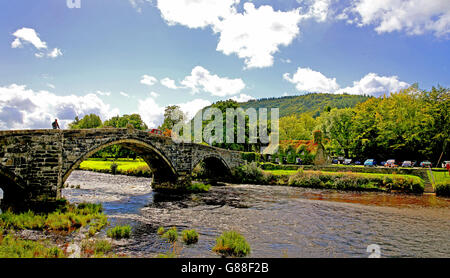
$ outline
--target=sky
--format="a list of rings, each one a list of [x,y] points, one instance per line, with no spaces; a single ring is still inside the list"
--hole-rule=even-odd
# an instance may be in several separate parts
[[[165,106],[178,105],[190,116],[200,109],[220,100],[233,99],[238,101],[310,93],[344,93],[380,96],[401,90],[417,82],[422,89],[429,89],[434,86],[450,87],[450,0],[445,0],[171,0],[2,0],[0,4],[0,129],[26,129],[49,128],[56,117],[64,129],[75,117],[95,113],[105,120],[117,115],[139,113],[150,128],[161,125]]]

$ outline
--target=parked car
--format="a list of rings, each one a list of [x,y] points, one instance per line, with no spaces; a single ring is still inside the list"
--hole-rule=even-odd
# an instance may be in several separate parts
[[[356,165],[361,165],[362,163],[358,160],[353,163]]]
[[[340,162],[336,159],[333,159],[332,162],[332,164],[337,164]]]
[[[387,160],[384,166],[387,167],[398,167],[398,165],[395,160],[396,159],[391,159]]]
[[[387,161],[381,161],[379,165],[381,166],[385,166],[386,162]]]
[[[148,131],[148,132],[152,134],[163,135],[163,132],[161,130],[157,129],[152,129]]]
[[[413,167],[412,161],[404,161],[401,166],[402,167]]]
[[[450,161],[444,161],[442,164],[442,168],[446,168],[447,166],[445,165],[450,164]]]
[[[352,159],[345,159],[343,163],[345,165],[350,165],[352,161]]]
[[[420,163],[420,167],[432,167],[432,163],[429,161],[423,161]]]
[[[364,162],[364,166],[368,166],[368,167],[372,166],[376,166],[376,162],[375,159],[368,159]]]

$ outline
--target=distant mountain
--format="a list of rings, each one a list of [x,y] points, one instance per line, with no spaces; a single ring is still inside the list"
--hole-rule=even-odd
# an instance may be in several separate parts
[[[357,104],[366,101],[370,97],[359,95],[337,94],[328,94],[311,93],[303,95],[295,96],[290,96],[275,98],[266,98],[248,101],[249,102],[240,103],[240,107],[244,109],[251,108],[279,108],[280,117],[282,117],[294,114],[299,114],[307,112],[312,112],[314,116],[318,116],[326,107],[335,108],[344,108],[353,107]]]

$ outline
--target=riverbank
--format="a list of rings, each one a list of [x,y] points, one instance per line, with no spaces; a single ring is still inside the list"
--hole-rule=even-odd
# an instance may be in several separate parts
[[[232,180],[233,183],[247,183],[265,185],[281,185],[344,190],[369,191],[395,192],[410,193],[423,193],[426,182],[420,176],[401,174],[369,173],[365,173],[360,169],[356,172],[339,172],[312,170],[303,170],[303,168],[298,168],[301,170],[282,170],[278,169],[268,170],[263,170],[255,163],[251,163],[234,170]],[[151,171],[143,160],[120,159],[115,161],[107,161],[96,159],[83,161],[79,169],[97,172],[108,173],[112,173],[113,169],[111,165],[116,164],[114,171],[119,174],[123,174],[132,176],[151,177]]]

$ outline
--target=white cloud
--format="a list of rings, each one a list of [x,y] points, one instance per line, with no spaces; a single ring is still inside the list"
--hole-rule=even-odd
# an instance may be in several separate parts
[[[129,94],[126,93],[121,91],[120,93],[119,91],[119,94],[125,97],[130,97]]]
[[[159,94],[155,92],[151,91],[153,92],[150,92],[151,97],[155,98],[159,97]]]
[[[302,15],[305,19],[313,18],[317,21],[319,22],[323,22],[327,20],[327,19],[333,11],[331,9],[331,4],[332,0],[297,0],[298,4],[302,4],[302,7],[305,7],[307,11],[306,13]]]
[[[51,52],[47,54],[48,57],[53,58],[58,58],[56,57],[61,56],[63,55],[60,49],[56,48],[54,48]]]
[[[279,51],[280,46],[288,46],[300,32],[298,25],[301,20],[314,19],[319,22],[327,19],[331,12],[330,7],[332,0],[301,0],[302,7],[288,11],[275,11],[270,5],[262,5],[256,8],[253,3],[247,2],[243,4],[243,12],[236,11],[240,0],[158,0],[157,6],[166,22],[170,25],[180,24],[192,28],[200,28],[211,27],[214,32],[219,35],[219,41],[216,50],[222,52],[226,55],[236,54],[239,58],[244,59],[246,68],[261,68],[273,66],[273,55]]]
[[[438,37],[450,34],[450,0],[385,0],[381,1],[363,0],[355,0],[352,6],[344,10],[338,18],[346,19],[354,15],[356,16],[348,20],[349,23],[355,23],[359,26],[375,25],[376,32],[381,33],[397,31],[404,31],[410,35],[419,35],[427,32],[431,32]]]
[[[212,104],[210,101],[202,99],[195,99],[193,100],[185,103],[181,103],[177,105],[182,109],[180,110],[184,112],[189,120],[193,118],[197,112],[203,108]]]
[[[23,46],[19,38],[17,38],[11,43],[11,47],[14,48],[19,48]]]
[[[244,13],[235,13],[214,25],[213,30],[219,34],[219,42],[217,46],[217,50],[222,52],[226,55],[235,54],[240,58],[244,59],[247,68],[259,68],[268,67],[273,65],[273,54],[279,51],[279,46],[288,46],[299,33],[299,29],[298,24],[302,18],[298,10],[294,10],[286,12],[278,11],[274,11],[271,6],[261,6],[257,8],[251,3],[244,3]]]
[[[152,97],[143,100],[139,100],[138,105],[138,112],[141,116],[143,121],[147,124],[149,128],[155,128],[162,124],[164,117],[164,107],[159,106],[156,102]]]
[[[165,78],[161,80],[160,79],[160,83],[166,87],[172,89],[176,89],[178,88],[175,83],[175,81],[169,78]]]
[[[82,117],[87,114],[94,113],[98,115],[105,120],[119,113],[119,109],[112,109],[109,105],[104,103],[97,95],[91,93],[83,96],[72,95],[66,96],[59,96],[47,91],[34,91],[23,85],[13,84],[7,87],[0,87],[0,129],[16,129],[51,128],[51,124],[56,117],[60,123],[61,128],[67,127],[67,124],[73,121],[76,116]]]
[[[11,48],[20,48],[23,46],[23,42],[32,44],[39,52],[35,53],[35,57],[39,58],[43,58],[45,55],[50,58],[56,58],[63,55],[61,49],[55,47],[52,51],[48,51],[46,55],[43,51],[47,49],[47,43],[41,40],[35,30],[31,28],[20,28],[12,35],[16,37],[11,44]]]
[[[19,29],[12,35],[16,37],[12,44],[13,49],[22,45],[22,41],[29,43],[30,43],[39,50],[42,49],[46,49],[47,47],[46,42],[42,41],[39,37],[35,30],[31,28],[23,28]]]
[[[356,94],[360,95],[362,94],[374,96],[378,97],[384,95],[384,94],[388,95],[392,92],[396,92],[402,89],[409,87],[409,84],[405,82],[399,81],[397,76],[389,76],[391,77],[383,76],[379,76],[374,73],[369,73],[360,80],[353,82],[353,86],[344,88],[336,91],[335,93],[341,93]]]
[[[328,78],[321,73],[310,69],[311,68],[301,68],[299,67],[296,73],[291,77],[289,73],[285,73],[283,76],[284,79],[296,85],[296,90],[303,92],[331,93],[340,94],[344,93],[362,95],[381,96],[385,94],[387,95],[391,92],[396,92],[402,89],[409,87],[408,83],[399,80],[397,76],[380,76],[374,73],[370,73],[363,77],[361,80],[353,82],[353,86],[349,86],[341,89],[335,78]]]
[[[239,97],[235,96],[230,99],[237,101],[238,102],[246,102],[250,100],[255,99],[255,98],[249,95],[244,94],[240,94]]]
[[[158,81],[155,77],[147,75],[143,75],[141,78],[140,83],[143,84],[150,86],[151,86],[157,83]]]
[[[149,97],[143,100],[139,100],[138,108],[138,112],[141,116],[144,122],[151,128],[155,128],[162,124],[164,119],[164,113],[165,107],[160,105],[156,102],[154,98]],[[211,105],[211,102],[203,99],[196,99],[183,103],[175,104],[187,115],[188,119],[192,119],[199,110],[207,106]]]
[[[309,68],[301,68],[299,67],[296,73],[291,77],[289,73],[285,73],[283,76],[284,79],[294,84],[295,84],[297,90],[303,92],[324,92],[328,93],[336,91],[340,87],[337,83],[335,78],[328,78],[321,73],[313,70]]]
[[[191,70],[191,76],[186,76],[182,82],[181,80],[181,84],[187,88],[190,88],[194,94],[202,91],[207,92],[214,96],[225,97],[223,96],[233,95],[238,93],[245,88],[245,84],[242,79],[232,79],[225,77],[219,77],[219,76],[210,74],[210,72],[201,66],[197,66]]]
[[[97,90],[95,93],[101,96],[110,96],[111,94],[111,92],[105,92]]]
[[[222,17],[223,19],[236,11],[233,5],[239,3],[239,0],[157,0],[157,6],[161,13],[162,17],[166,20],[169,25],[181,24],[190,28],[203,28],[209,25],[214,25],[218,23]]]

